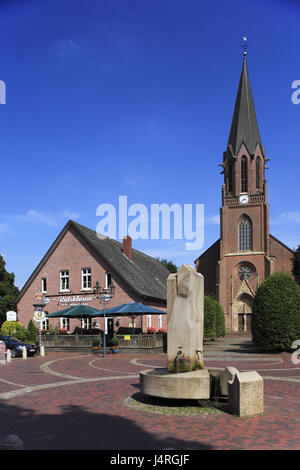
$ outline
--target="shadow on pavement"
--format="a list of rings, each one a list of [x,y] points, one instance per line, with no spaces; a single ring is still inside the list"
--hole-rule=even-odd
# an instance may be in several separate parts
[[[83,406],[62,406],[60,414],[38,414],[32,409],[24,409],[1,402],[1,408],[0,443],[8,434],[15,434],[23,441],[25,450],[162,450],[166,448],[172,448],[176,450],[204,450],[214,449],[211,445],[189,440],[180,440],[164,434],[163,427],[158,435],[147,431],[130,419],[112,414],[90,413],[88,409]]]

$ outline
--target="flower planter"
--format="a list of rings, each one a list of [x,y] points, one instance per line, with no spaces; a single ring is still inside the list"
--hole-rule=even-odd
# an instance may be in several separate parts
[[[95,354],[100,354],[100,348],[94,348],[96,347],[92,348],[92,353]]]

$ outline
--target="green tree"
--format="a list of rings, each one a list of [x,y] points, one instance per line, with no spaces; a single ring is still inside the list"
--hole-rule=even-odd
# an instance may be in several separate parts
[[[27,327],[28,333],[28,338],[30,341],[35,342],[36,336],[38,332],[38,329],[35,325],[32,319],[30,319],[30,320]]]
[[[255,345],[266,350],[280,350],[278,351],[290,350],[293,341],[300,338],[300,287],[290,276],[285,273],[274,273],[266,278],[261,284],[257,290],[254,298],[251,324],[252,334],[252,338]]]
[[[171,261],[167,261],[169,260],[157,258],[160,262],[166,266],[166,267],[170,272],[171,273],[176,273],[178,269],[178,267]]]
[[[20,290],[14,285],[14,281],[15,277],[13,273],[8,273],[5,268],[5,262],[2,256],[0,254],[0,326],[6,319],[6,312],[10,310],[16,311],[16,306],[15,301],[17,296]]]
[[[224,337],[226,334],[225,321],[225,317],[223,309],[220,303],[216,300],[215,299],[216,318],[216,336],[219,337]]]
[[[293,273],[295,280],[299,285],[300,283],[300,244],[297,249],[294,251],[293,260],[292,258],[293,264],[292,273]]]
[[[216,310],[215,301],[212,297],[208,296],[204,296],[204,339],[215,339],[216,337]]]

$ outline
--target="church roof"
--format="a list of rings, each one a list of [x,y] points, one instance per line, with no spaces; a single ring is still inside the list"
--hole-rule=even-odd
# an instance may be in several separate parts
[[[233,155],[237,155],[238,152],[243,142],[246,146],[250,154],[254,156],[256,145],[261,142],[256,116],[247,67],[246,55],[244,55],[243,63],[235,105],[228,143],[228,147],[232,149]]]

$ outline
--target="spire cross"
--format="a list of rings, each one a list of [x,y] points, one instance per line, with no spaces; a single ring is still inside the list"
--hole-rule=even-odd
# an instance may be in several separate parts
[[[248,46],[247,40],[247,37],[245,36],[243,36],[243,42],[242,47],[244,50],[243,54],[244,54],[245,57],[247,53],[246,51]]]

